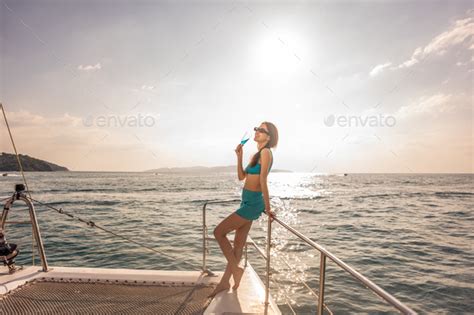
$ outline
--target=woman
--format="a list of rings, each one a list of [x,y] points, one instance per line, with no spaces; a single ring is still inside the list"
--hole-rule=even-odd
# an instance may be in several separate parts
[[[214,235],[222,251],[228,262],[225,272],[220,282],[215,289],[208,297],[212,297],[221,291],[230,289],[230,277],[233,276],[234,282],[233,290],[237,289],[240,283],[244,270],[239,264],[247,237],[253,221],[259,218],[263,211],[273,220],[274,214],[271,210],[267,181],[267,176],[271,168],[273,161],[273,157],[271,149],[277,145],[278,141],[278,131],[274,124],[267,122],[262,122],[259,128],[254,128],[255,132],[254,140],[257,144],[258,152],[252,157],[251,161],[244,171],[242,164],[243,147],[240,143],[235,150],[238,159],[237,166],[238,176],[239,180],[245,180],[240,208],[223,220],[214,230]],[[234,248],[233,248],[226,235],[235,229]]]

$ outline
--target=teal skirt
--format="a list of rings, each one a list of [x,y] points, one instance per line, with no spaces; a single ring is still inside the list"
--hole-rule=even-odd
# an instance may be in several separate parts
[[[248,190],[244,188],[242,191],[242,200],[239,209],[235,211],[238,215],[248,220],[254,220],[258,219],[265,209],[265,205],[262,192],[260,191],[254,191]]]

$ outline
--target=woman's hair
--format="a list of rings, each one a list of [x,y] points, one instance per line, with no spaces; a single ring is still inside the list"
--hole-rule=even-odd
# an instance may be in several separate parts
[[[263,148],[262,148],[253,156],[251,161],[250,163],[250,167],[254,167],[257,163],[260,158],[261,152],[264,148],[272,148],[277,146],[278,142],[278,131],[276,127],[273,123],[265,121],[261,123],[265,124],[269,132],[270,139]]]

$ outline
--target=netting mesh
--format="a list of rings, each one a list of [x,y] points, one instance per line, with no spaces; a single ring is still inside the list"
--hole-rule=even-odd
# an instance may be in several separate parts
[[[207,296],[214,289],[215,285],[192,284],[145,284],[81,282],[71,282],[44,280],[35,280],[24,285],[1,298],[0,314],[68,314],[72,313],[109,314],[202,314],[211,301]]]

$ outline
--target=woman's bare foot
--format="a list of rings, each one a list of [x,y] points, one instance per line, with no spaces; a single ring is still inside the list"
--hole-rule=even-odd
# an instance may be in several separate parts
[[[234,290],[235,290],[239,287],[242,276],[243,276],[244,270],[242,267],[237,267],[237,274],[234,274],[233,276],[234,280],[234,284],[232,288]]]
[[[207,296],[209,298],[213,297],[218,294],[218,293],[222,291],[227,290],[230,288],[230,284],[228,283],[225,284],[219,283],[216,287],[212,293]]]

